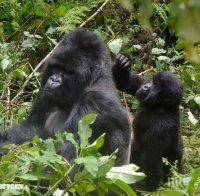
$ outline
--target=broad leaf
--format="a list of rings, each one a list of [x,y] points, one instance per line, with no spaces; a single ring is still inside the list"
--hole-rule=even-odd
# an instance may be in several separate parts
[[[194,99],[196,103],[200,106],[200,96],[196,97]]]
[[[189,195],[195,195],[195,186],[196,188],[195,183],[197,183],[197,181],[200,181],[200,168],[198,168],[194,170],[192,174],[191,180],[190,180],[187,191],[188,191]],[[197,186],[198,188],[198,185]]]
[[[126,196],[136,196],[136,194],[129,185],[127,185],[124,181],[120,180],[117,180],[113,183],[116,185],[128,195]]]
[[[112,41],[108,44],[108,46],[110,50],[110,51],[116,55],[120,52],[122,45],[123,42],[122,39],[116,39]]]
[[[166,50],[158,48],[153,48],[151,51],[151,53],[155,55],[159,54],[163,54],[166,53]]]
[[[195,125],[199,122],[198,121],[191,112],[192,111],[189,111],[187,112],[189,121],[194,125]]]
[[[93,155],[97,155],[98,153],[98,149],[102,147],[104,143],[105,139],[105,133],[103,134],[98,138],[90,145],[88,145],[88,146],[84,148],[82,152],[83,156]]]
[[[106,175],[107,178],[114,180],[118,180],[118,179],[123,181],[128,184],[131,184],[137,182],[141,180],[145,177],[144,173],[140,172],[135,172],[140,168],[138,167],[137,166],[133,164],[128,164],[130,165],[124,165],[120,167],[115,167],[111,168],[111,169]]]
[[[98,165],[98,161],[96,157],[92,156],[86,156],[88,157],[80,158],[75,159],[75,163],[78,164],[84,164],[86,170],[94,177],[97,175],[98,167],[99,163]]]
[[[103,176],[105,176],[107,172],[109,172],[112,167],[114,166],[114,161],[115,163],[116,156],[102,156],[104,157],[100,157],[99,162],[99,164],[98,177]]]
[[[96,119],[97,115],[91,113],[86,115],[79,121],[78,126],[78,134],[80,138],[80,145],[81,149],[87,146],[89,142],[90,141],[88,141],[92,134],[92,129],[91,131],[90,125],[93,124]]]
[[[10,60],[6,59],[3,59],[1,62],[1,66],[2,70],[3,70],[7,69],[10,63]]]

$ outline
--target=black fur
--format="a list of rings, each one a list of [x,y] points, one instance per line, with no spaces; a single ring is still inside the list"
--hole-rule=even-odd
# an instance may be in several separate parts
[[[38,135],[44,139],[54,136],[57,131],[71,131],[77,138],[77,126],[78,122],[82,116],[88,113],[97,113],[98,116],[93,126],[93,130],[92,141],[106,131],[106,138],[104,147],[102,149],[102,154],[109,154],[118,148],[118,156],[116,164],[121,165],[129,162],[130,140],[130,125],[127,114],[121,104],[112,80],[112,74],[111,70],[112,64],[110,56],[101,39],[95,33],[80,29],[66,35],[59,45],[46,61],[41,84],[41,89],[39,98],[35,103],[29,116],[23,124],[15,125],[8,133],[8,143],[22,144],[20,143],[31,140],[34,135]],[[71,162],[75,155],[75,151],[70,143],[66,142],[60,153]]]
[[[165,181],[170,173],[170,167],[163,164],[162,161],[162,157],[166,158],[172,165],[176,160],[179,171],[181,172],[182,168],[182,162],[183,148],[180,128],[179,105],[181,102],[183,94],[183,85],[180,79],[174,74],[167,72],[158,72],[150,79],[145,79],[140,76],[130,72],[131,63],[127,57],[123,55],[118,55],[117,57],[116,64],[113,69],[114,78],[119,89],[136,96],[139,102],[139,107],[134,119],[133,125],[134,131],[134,140],[131,152],[131,162],[139,166],[141,169],[147,176],[143,182],[138,184],[141,189],[148,191],[152,191],[158,188],[161,181]]]

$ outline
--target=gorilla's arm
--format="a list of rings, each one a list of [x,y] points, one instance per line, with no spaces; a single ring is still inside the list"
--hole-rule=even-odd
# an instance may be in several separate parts
[[[132,62],[131,61],[129,58],[122,54],[118,54],[116,58],[115,63],[112,70],[113,74],[113,77],[118,90],[120,90],[132,95],[135,95],[136,92],[139,88],[144,82],[145,80],[143,77],[136,74],[130,71]]]
[[[46,139],[48,134],[44,132],[44,124],[46,120],[47,116],[47,112],[49,111],[50,102],[47,100],[45,100],[41,97],[39,97],[37,101],[35,103],[27,119],[22,124],[18,124],[13,127],[9,130],[8,131],[7,135],[7,139],[6,143],[9,143],[20,144],[26,141],[30,141],[35,135],[39,135],[42,139]]]

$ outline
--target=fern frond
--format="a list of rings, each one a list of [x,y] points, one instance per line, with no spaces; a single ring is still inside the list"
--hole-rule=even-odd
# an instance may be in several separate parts
[[[61,20],[62,26],[58,27],[57,29],[62,32],[67,32],[72,30],[79,26],[88,16],[88,13],[90,13],[92,9],[93,9],[99,6],[100,3],[104,1],[102,0],[95,0],[91,1],[89,0],[87,1],[77,3],[79,4],[73,5],[73,6],[65,15],[65,16],[61,18]]]
[[[165,22],[167,22],[168,16],[167,18],[168,9],[169,11],[169,6],[166,4],[157,3],[153,3],[153,9],[156,14]]]

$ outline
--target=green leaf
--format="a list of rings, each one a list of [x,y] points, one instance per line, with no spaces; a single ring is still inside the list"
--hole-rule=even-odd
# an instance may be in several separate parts
[[[94,177],[96,177],[98,169],[98,164],[99,166],[98,161],[98,159],[96,157],[92,156],[88,156],[83,158],[78,158],[74,160],[76,164],[84,164],[85,169]]]
[[[189,111],[187,112],[189,121],[194,125],[195,125],[199,122],[198,121],[191,112],[192,111]]]
[[[80,138],[80,145],[81,149],[82,149],[87,146],[89,142],[89,138],[90,138],[92,134],[92,129],[91,131],[90,125],[93,124],[96,119],[97,115],[92,113],[90,114],[88,114],[83,117],[82,118],[79,122],[78,125],[78,134]]]
[[[182,73],[182,78],[184,82],[185,87],[187,88],[191,87],[191,86],[194,82],[192,79],[191,74],[190,74],[185,70],[183,70]]]
[[[4,190],[1,194],[1,196],[5,196],[16,195],[21,195],[23,194],[19,191],[15,189],[8,189]]]
[[[117,156],[103,156],[102,157],[101,156],[99,160],[99,164],[98,175],[97,173],[98,177],[105,176],[110,170],[114,165],[116,157]]]
[[[163,61],[167,63],[169,63],[171,61],[169,57],[165,56],[159,56],[158,59],[159,61]]]
[[[53,142],[55,141],[51,138],[50,138],[46,140],[45,141],[46,150],[52,153],[56,153],[56,149]]]
[[[121,180],[117,180],[113,183],[116,185],[128,195],[126,196],[136,196],[137,195],[132,189],[132,188],[123,181]]]
[[[159,47],[163,47],[165,44],[165,40],[160,38],[159,37],[156,43],[157,46]]]
[[[138,167],[137,166],[133,164],[128,164],[130,165],[126,165],[119,167],[115,167],[111,168],[111,169],[106,175],[106,177],[113,180],[117,180],[118,179],[123,181],[128,184],[131,184],[137,182],[141,180],[145,177],[144,173],[140,172],[135,172],[140,168]]]
[[[139,10],[140,10],[139,14],[140,12],[139,19],[140,23],[143,27],[144,28],[149,28],[150,26],[149,22],[149,18],[150,18],[153,12],[152,4],[151,0],[140,0],[140,5]]]
[[[198,0],[192,0],[182,1],[176,0],[172,3],[170,11],[172,16],[171,24],[172,26],[179,35],[182,38],[190,42],[195,42],[200,41],[200,19],[199,21],[200,15],[200,1]]]
[[[138,50],[141,50],[142,48],[142,46],[138,44],[132,46],[134,47],[134,48]]]
[[[92,144],[87,146],[87,147],[84,148],[82,152],[83,156],[93,155],[97,155],[98,151],[98,149],[102,147],[104,143],[105,139],[105,133],[103,134],[95,140]]]
[[[200,96],[198,96],[194,98],[195,102],[200,106]]]
[[[119,53],[122,47],[123,40],[121,39],[116,39],[108,43],[108,48],[109,46],[110,51],[116,55]]]
[[[6,59],[3,59],[1,62],[1,66],[2,70],[3,70],[7,69],[10,63],[10,60]]]
[[[64,132],[65,139],[69,141],[73,144],[74,147],[78,149],[78,144],[75,139],[73,134],[71,133]]]
[[[155,55],[162,54],[166,53],[166,50],[157,48],[153,48],[151,51],[151,53]]]
[[[130,12],[133,11],[133,2],[130,0],[119,0],[119,1],[122,6],[123,7]]]
[[[179,190],[162,190],[164,191],[160,191],[158,195],[167,196],[181,196],[186,195],[188,194],[183,191]]]
[[[29,31],[23,31],[23,33],[26,37],[30,37],[31,35]]]
[[[194,43],[198,43],[200,40],[200,19],[199,21],[200,15],[200,5],[199,0],[188,0],[186,1],[174,0],[171,5],[170,8],[171,20],[170,22],[172,27],[176,32],[179,36],[183,42],[186,50],[186,54],[190,61],[195,62],[195,63],[200,62],[200,58],[194,47]]]
[[[196,188],[195,183],[198,182],[200,179],[200,167],[198,168],[193,171],[191,179],[189,183],[187,191],[189,194],[191,196],[195,195],[195,186]],[[198,185],[197,186],[198,188]]]
[[[92,181],[86,180],[82,181],[84,180],[80,181],[79,183],[75,184],[75,188],[78,193],[80,193],[77,195],[89,195],[85,193],[88,193],[95,190],[96,186],[95,185]]]
[[[21,179],[33,181],[37,181],[38,179],[38,177],[32,174],[24,174],[19,176]]]

